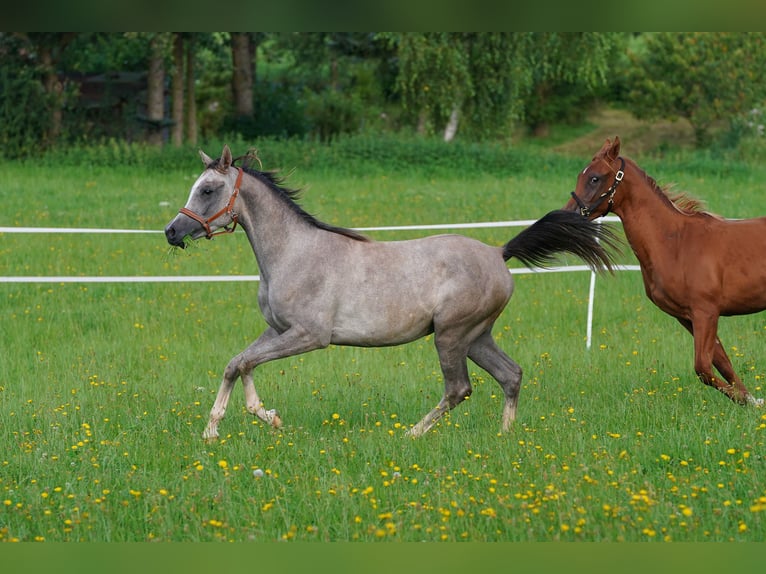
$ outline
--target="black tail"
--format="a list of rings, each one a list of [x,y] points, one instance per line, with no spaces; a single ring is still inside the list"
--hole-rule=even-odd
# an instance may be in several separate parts
[[[605,246],[619,252],[620,241],[607,226],[587,219],[575,211],[554,210],[544,216],[507,243],[503,250],[503,256],[506,261],[514,257],[528,267],[546,267],[555,260],[558,253],[567,252],[580,257],[593,271],[613,270],[613,261]]]

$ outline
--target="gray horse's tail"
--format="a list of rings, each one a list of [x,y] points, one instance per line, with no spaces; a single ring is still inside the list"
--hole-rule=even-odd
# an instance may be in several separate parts
[[[579,257],[594,271],[613,271],[614,262],[611,255],[604,247],[609,247],[619,252],[619,240],[609,227],[587,219],[575,211],[554,210],[544,216],[507,243],[503,250],[503,256],[506,261],[514,257],[528,267],[538,267],[545,268],[555,261],[557,254],[567,252]]]

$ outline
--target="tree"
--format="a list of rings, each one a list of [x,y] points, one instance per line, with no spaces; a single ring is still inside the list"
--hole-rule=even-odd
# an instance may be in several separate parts
[[[630,52],[632,66],[628,76],[629,89],[628,104],[637,117],[648,120],[661,118],[674,119],[681,117],[687,119],[693,127],[697,146],[702,147],[710,142],[710,130],[714,123],[721,121],[734,122],[745,113],[762,104],[766,96],[766,84],[760,76],[766,65],[766,33],[701,32],[697,33],[655,33],[645,35],[643,50]]]
[[[162,128],[165,124],[165,59],[172,37],[170,33],[150,33],[150,52],[148,65],[147,88],[147,120],[150,127],[148,138],[149,143],[160,146],[163,142]]]
[[[186,77],[185,75],[186,88],[185,92],[186,98],[186,103],[185,107],[186,111],[186,134],[188,142],[195,146],[197,142],[198,128],[196,98],[195,79],[196,51],[197,39],[195,34],[189,34],[186,44]]]
[[[255,54],[256,44],[254,36],[249,33],[233,32],[230,36],[233,72],[232,77],[232,90],[235,115],[240,118],[252,119],[254,110],[253,89],[255,77]]]
[[[184,40],[184,35],[180,33],[173,33],[173,62],[171,74],[172,94],[172,105],[171,103],[173,124],[171,130],[171,140],[175,146],[179,146],[183,143],[184,127],[184,115],[185,99],[184,95],[186,84],[186,80],[184,72],[184,61],[185,57]]]
[[[47,101],[48,125],[45,135],[45,144],[49,146],[54,145],[61,134],[63,122],[63,110],[66,100],[66,82],[59,76],[58,69],[59,63],[67,47],[77,35],[73,33],[46,32],[19,33],[20,38],[26,46],[22,51],[26,56],[27,62],[37,70]]]
[[[606,75],[616,44],[616,35],[600,33],[524,33],[494,32],[490,33],[407,33],[383,35],[397,46],[399,62],[398,84],[405,108],[418,117],[419,132],[429,125],[440,128],[446,124],[445,139],[450,139],[456,130],[459,117],[469,132],[482,137],[506,134],[511,131],[514,121],[536,116],[544,122],[543,114],[534,114],[557,96],[554,87],[563,81],[591,89],[606,82]]]
[[[404,107],[417,121],[417,131],[422,134],[434,125],[444,126],[449,120],[455,110],[459,110],[465,101],[473,96],[473,87],[469,70],[469,59],[464,44],[464,35],[460,33],[437,32],[433,33],[404,33],[387,35],[391,42],[396,45],[399,62],[398,83]],[[457,111],[451,130],[456,131]]]
[[[609,85],[609,71],[614,68],[616,60],[623,52],[624,33],[579,32],[529,33],[525,46],[527,62],[525,68],[531,72],[530,85],[524,98],[522,122],[534,135],[546,135],[552,123],[580,121],[599,92]]]

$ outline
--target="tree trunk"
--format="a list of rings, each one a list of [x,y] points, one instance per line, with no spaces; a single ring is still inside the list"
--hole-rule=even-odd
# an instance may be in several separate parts
[[[449,120],[445,128],[444,135],[444,142],[451,142],[456,134],[458,128],[459,122],[460,110],[458,105],[455,105],[452,110]]]
[[[232,61],[233,67],[232,88],[236,117],[252,117],[254,112],[253,97],[253,70],[250,34],[246,33],[231,33],[231,39]]]
[[[428,112],[424,109],[419,112],[416,130],[416,133],[421,136],[426,134],[428,121]]]
[[[171,137],[173,145],[177,146],[181,146],[183,142],[184,122],[184,37],[179,33],[175,33],[173,37],[173,58],[172,81],[172,114],[173,124],[171,130]]]
[[[186,133],[188,142],[193,145],[197,145],[197,136],[198,128],[197,124],[196,107],[195,72],[195,55],[194,36],[192,35],[187,39],[186,50],[186,115]]]
[[[62,102],[63,86],[57,75],[53,60],[52,49],[48,46],[41,46],[40,51],[40,59],[44,72],[43,82],[45,91],[50,98],[51,106],[50,124],[46,136],[47,144],[51,145],[55,143],[61,131],[63,117],[62,112]]]
[[[154,145],[162,145],[163,140],[164,100],[164,83],[165,75],[163,43],[160,33],[153,35],[151,42],[151,50],[147,83],[147,117],[149,124],[148,142]]]

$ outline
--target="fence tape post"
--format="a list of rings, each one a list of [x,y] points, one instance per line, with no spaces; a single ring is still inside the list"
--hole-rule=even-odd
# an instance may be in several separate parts
[[[586,341],[586,348],[590,350],[592,339],[592,326],[594,302],[595,287],[596,281],[596,274],[593,270],[591,273],[588,301],[588,314],[587,318]]]
[[[596,275],[595,271],[591,271],[588,301],[587,323],[586,330],[586,349],[590,350],[592,339],[592,326],[594,302],[595,289]],[[599,226],[601,226],[601,221],[596,221]],[[596,241],[599,241],[597,237]]]

